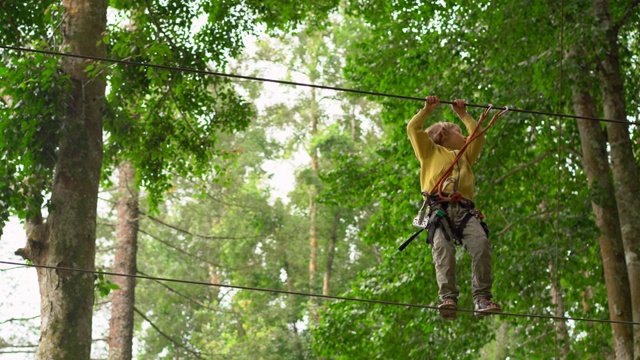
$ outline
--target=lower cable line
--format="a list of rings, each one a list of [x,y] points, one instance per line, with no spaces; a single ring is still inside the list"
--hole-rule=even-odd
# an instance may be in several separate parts
[[[29,264],[0,260],[0,264],[11,265],[26,268],[30,267],[54,270],[61,270],[94,274],[98,274],[168,282],[207,286],[219,287],[232,289],[271,293],[336,300],[374,304],[426,309],[438,310],[437,306],[381,300],[319,294],[303,292],[246,286],[222,284],[216,284],[207,282],[190,280],[167,278],[143,275],[139,275],[84,269],[56,266]],[[640,326],[640,322],[600,319],[595,319],[571,317],[563,317],[548,315],[524,314],[503,312],[491,315],[544,319],[564,321],[576,321],[585,322],[625,324],[629,325]],[[457,309],[456,311],[462,313],[476,313],[476,310],[466,309]]]

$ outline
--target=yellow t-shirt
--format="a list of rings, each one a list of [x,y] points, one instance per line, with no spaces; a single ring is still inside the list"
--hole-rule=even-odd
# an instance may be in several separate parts
[[[424,123],[430,112],[422,108],[410,121],[407,126],[407,132],[416,155],[421,164],[420,183],[422,191],[430,191],[447,169],[452,163],[458,151],[435,144],[423,129]],[[459,177],[458,190],[465,198],[473,199],[475,181],[473,172],[471,167],[475,162],[479,155],[482,147],[485,142],[484,135],[479,137],[469,145],[453,170],[450,176],[454,181]],[[469,135],[475,130],[477,123],[468,113],[461,119],[465,125]],[[453,182],[450,182],[442,191],[449,194],[453,192]]]

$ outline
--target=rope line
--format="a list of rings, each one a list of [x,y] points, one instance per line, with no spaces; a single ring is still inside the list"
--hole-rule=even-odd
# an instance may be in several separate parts
[[[287,85],[306,87],[366,95],[399,99],[420,101],[424,101],[424,97],[418,97],[392,94],[330,86],[274,79],[234,74],[205,70],[147,63],[85,55],[76,54],[11,46],[5,45],[0,45],[0,49],[29,52],[48,55],[84,59],[117,64],[146,67],[178,72],[194,73],[204,75],[210,75],[238,79],[275,83]],[[612,119],[539,111],[513,108],[509,107],[508,110],[512,112],[524,113],[538,115],[555,116],[563,118],[590,120],[624,124],[629,125],[640,125],[640,122],[618,119]],[[487,109],[491,106],[486,105],[466,103],[467,106]],[[496,110],[506,110],[508,107],[492,107]],[[441,100],[440,103],[453,104],[452,101]]]
[[[218,284],[200,281],[166,278],[160,277],[119,273],[66,267],[43,265],[27,264],[0,260],[0,264],[11,265],[24,268],[32,267],[37,268],[55,270],[61,270],[86,273],[125,277],[149,280],[171,282],[195,285],[219,287],[242,290],[271,293],[309,297],[365,303],[372,304],[398,306],[414,308],[438,310],[437,306],[381,300],[329,295],[274,289],[238,285]],[[541,315],[503,312],[494,315],[529,318],[547,319],[569,321],[567,320],[600,323],[613,323],[640,326],[640,322],[616,320],[595,319],[572,317],[563,317],[548,315]],[[477,313],[477,311],[469,309],[457,309],[456,311],[462,313]]]

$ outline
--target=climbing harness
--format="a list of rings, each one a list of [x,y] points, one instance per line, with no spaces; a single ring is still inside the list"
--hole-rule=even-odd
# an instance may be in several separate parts
[[[471,218],[475,217],[479,220],[487,236],[489,235],[489,230],[487,225],[483,222],[484,216],[480,210],[476,208],[474,203],[470,200],[462,197],[454,201],[440,201],[439,194],[430,195],[426,192],[422,192],[425,199],[420,211],[413,221],[413,225],[420,229],[415,233],[398,248],[401,251],[425,230],[427,230],[427,243],[433,244],[436,229],[441,228],[444,236],[447,241],[452,241],[457,245],[462,245],[464,229]],[[457,203],[467,211],[456,227],[447,212],[451,203]]]
[[[495,114],[483,130],[481,127],[493,105],[489,105],[480,117],[473,132],[458,153],[454,151],[454,160],[429,192],[422,192],[424,201],[417,215],[413,220],[413,225],[420,229],[405,241],[397,250],[402,251],[427,228],[427,243],[432,244],[436,229],[442,227],[444,235],[447,241],[454,240],[457,245],[462,244],[463,232],[469,220],[473,217],[478,218],[488,237],[489,231],[488,226],[483,222],[484,217],[471,200],[465,198],[458,191],[458,187],[460,175],[459,161],[467,147],[475,140],[486,132],[502,115],[508,111],[508,107]],[[450,203],[458,203],[468,210],[456,228],[447,213],[447,209]],[[453,191],[447,195],[442,192],[451,183],[453,183]],[[450,176],[456,166],[458,166],[458,176],[454,179]]]

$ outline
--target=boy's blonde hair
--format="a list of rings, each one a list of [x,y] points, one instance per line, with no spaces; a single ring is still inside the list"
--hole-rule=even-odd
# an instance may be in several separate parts
[[[428,127],[425,131],[429,136],[433,142],[439,145],[442,145],[443,136],[449,133],[449,131],[456,130],[460,131],[460,127],[454,123],[446,122],[438,122]]]

